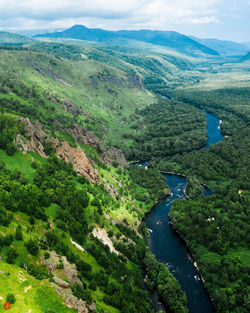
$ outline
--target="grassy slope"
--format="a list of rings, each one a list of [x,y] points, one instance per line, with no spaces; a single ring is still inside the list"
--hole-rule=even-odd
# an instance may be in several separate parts
[[[92,60],[77,61],[63,60],[37,52],[19,51],[0,51],[0,62],[3,77],[8,76],[14,76],[14,79],[20,80],[29,87],[34,86],[45,100],[47,105],[54,108],[54,112],[73,118],[72,114],[64,112],[58,104],[49,102],[44,96],[45,91],[46,92],[60,99],[65,98],[101,122],[104,126],[108,126],[108,138],[114,144],[118,143],[120,134],[129,126],[129,116],[136,108],[140,109],[154,102],[154,96],[147,91],[134,88],[129,88],[126,81],[123,87],[118,88],[114,83],[101,81],[95,77],[99,74],[104,72],[119,79],[128,80],[127,75],[122,71]],[[31,61],[36,64],[39,68],[45,69],[57,74],[69,86],[62,84],[49,75],[43,75],[27,64],[27,60]],[[82,115],[77,117],[77,122],[87,126],[85,117]],[[101,135],[104,131],[96,124],[91,127]],[[91,75],[97,83],[96,87],[91,86],[90,80]],[[8,94],[0,97],[17,97],[12,92]],[[40,105],[39,110],[48,115],[45,108]],[[127,119],[127,126],[121,121]],[[110,92],[115,91],[115,95]]]

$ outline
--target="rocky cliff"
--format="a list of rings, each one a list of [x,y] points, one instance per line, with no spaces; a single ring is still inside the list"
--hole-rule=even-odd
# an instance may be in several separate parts
[[[71,162],[75,171],[80,175],[84,176],[92,183],[99,183],[99,175],[95,165],[94,161],[90,160],[85,153],[80,147],[73,148],[66,142],[60,142],[58,139],[54,138],[47,139],[47,134],[43,130],[40,124],[37,122],[32,123],[28,118],[21,118],[20,120],[25,126],[25,130],[26,132],[25,137],[18,134],[16,140],[17,148],[25,153],[30,152],[37,152],[43,157],[47,157],[44,150],[44,142],[50,142],[55,149],[56,153],[60,158],[64,158],[66,162]]]

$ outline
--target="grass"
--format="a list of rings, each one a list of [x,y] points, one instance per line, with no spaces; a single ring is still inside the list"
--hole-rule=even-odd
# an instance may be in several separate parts
[[[43,313],[50,309],[55,312],[66,313],[71,313],[75,312],[75,311],[66,307],[62,304],[62,298],[57,294],[55,290],[47,280],[39,281],[35,279],[31,276],[26,273],[23,269],[15,265],[10,265],[2,261],[0,264],[0,277],[1,281],[0,288],[0,312],[5,312],[2,306],[6,298],[7,294],[12,293],[16,296],[16,303],[12,305],[11,312],[16,313],[24,312],[28,312]]]
[[[4,162],[6,166],[6,168],[12,170],[12,171],[17,170],[19,170],[23,175],[26,178],[31,182],[32,182],[34,177],[35,171],[32,167],[31,164],[32,159],[31,158],[29,154],[24,155],[22,152],[18,151],[15,152],[14,156],[9,156],[4,150],[0,149],[0,160]]]
[[[56,218],[56,215],[57,209],[60,207],[56,204],[52,203],[50,206],[45,208],[45,212],[49,219],[52,220]]]
[[[250,262],[250,250],[244,247],[240,247],[236,249],[230,249],[228,253],[228,255],[235,257],[239,257],[242,262],[244,266],[249,266]]]
[[[60,104],[43,96],[47,93],[60,100],[65,99],[71,102],[77,107],[82,109],[92,117],[90,120],[83,114],[78,114],[76,118],[78,123],[83,124],[87,129],[92,130],[107,142],[118,145],[124,145],[120,142],[121,136],[124,132],[128,132],[131,123],[130,116],[137,109],[141,109],[150,104],[155,102],[155,96],[151,93],[147,91],[128,87],[128,75],[120,70],[103,63],[92,60],[76,61],[72,61],[65,59],[57,59],[39,52],[21,51],[0,51],[0,64],[3,76],[9,77],[14,70],[15,76],[14,81],[19,80],[29,88],[34,86],[39,95],[44,99],[46,105],[36,104],[36,109],[43,119],[49,120],[50,116],[46,107],[53,107],[53,114],[58,114],[62,116],[68,116],[72,121],[75,117],[66,111]],[[71,84],[71,86],[64,85],[49,75],[42,75],[30,66],[27,65],[27,59],[36,64],[39,68],[48,70],[58,75],[64,81]],[[123,80],[124,87],[118,87],[114,82],[102,80],[96,76],[106,71],[112,77]],[[10,92],[1,96],[7,99],[11,97],[18,100],[28,107],[34,106],[34,104]],[[74,142],[70,135],[62,131],[55,134],[60,138],[67,141],[74,146]],[[94,77],[97,82],[97,88],[90,85],[90,77]],[[47,128],[50,128],[50,121]],[[116,94],[111,94],[113,90]]]

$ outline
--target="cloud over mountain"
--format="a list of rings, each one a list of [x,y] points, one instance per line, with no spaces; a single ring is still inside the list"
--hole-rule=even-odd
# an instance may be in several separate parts
[[[124,29],[133,29],[150,28],[148,29],[187,31],[192,32],[199,24],[204,30],[208,29],[209,25],[213,25],[223,24],[223,18],[227,19],[227,14],[235,15],[235,10],[229,10],[236,5],[232,0],[163,0],[121,0],[118,2],[114,0],[94,0],[90,1],[74,0],[44,0],[40,1],[34,0],[0,0],[0,29],[4,30],[13,29],[28,29],[66,28],[76,24],[83,24],[89,27],[100,27],[113,30]],[[249,0],[238,0],[236,10],[243,8],[244,13],[249,7]]]

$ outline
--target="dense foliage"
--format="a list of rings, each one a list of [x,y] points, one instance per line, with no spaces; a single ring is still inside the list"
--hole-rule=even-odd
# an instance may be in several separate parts
[[[124,134],[123,137],[126,138],[133,139],[133,145],[132,145],[126,149],[127,158],[136,160],[141,159],[148,159],[154,157],[173,155],[179,153],[188,152],[201,147],[205,145],[207,140],[205,114],[201,111],[191,106],[178,101],[170,100],[159,98],[157,103],[150,106],[140,111],[136,111],[136,113],[140,118],[139,120],[134,117],[134,123],[131,128],[135,129],[134,134]]]
[[[179,166],[179,170],[188,175],[195,175],[202,181],[209,183],[213,188],[214,194],[206,198],[190,197],[197,200],[182,200],[174,203],[171,210],[171,220],[174,227],[179,231],[194,255],[203,276],[206,285],[214,301],[218,312],[249,312],[249,304],[248,297],[250,288],[248,280],[249,270],[249,227],[248,223],[250,203],[250,190],[249,175],[250,171],[249,156],[250,150],[249,141],[250,131],[249,127],[209,149],[191,153],[184,156],[177,156],[171,159],[174,163],[165,165],[169,168]],[[193,191],[191,188],[191,196]]]
[[[186,313],[188,312],[187,307],[187,299],[185,294],[182,290],[179,284],[175,278],[171,275],[168,269],[164,264],[157,262],[154,255],[148,252],[147,252],[144,259],[144,265],[147,271],[147,282],[148,288],[152,291],[156,289],[163,303],[171,312]]]
[[[18,133],[22,133],[24,128],[22,124],[14,117],[10,115],[6,114],[0,114],[0,148],[5,149],[6,151],[9,155],[13,155],[14,154],[16,149],[15,142],[16,137]]]
[[[141,187],[142,188],[135,188],[134,197],[139,201],[148,202],[146,201],[153,200],[157,200],[165,196],[167,192],[163,192],[166,191],[166,185],[165,181],[163,177],[159,172],[154,169],[149,168],[151,169],[145,170],[145,168],[144,167],[136,166],[130,166],[129,169],[129,174],[132,179],[137,185]]]
[[[175,97],[181,101],[185,102],[206,110],[210,112],[218,117],[222,120],[221,128],[222,132],[226,135],[232,135],[236,131],[243,128],[249,124],[250,120],[250,88],[241,88],[228,88],[213,90],[198,91],[194,90],[176,90],[172,92],[172,96]]]

